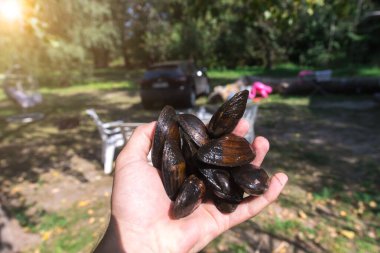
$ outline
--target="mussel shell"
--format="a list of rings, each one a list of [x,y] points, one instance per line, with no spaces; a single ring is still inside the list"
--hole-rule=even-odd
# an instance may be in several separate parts
[[[231,213],[235,211],[238,205],[238,203],[231,203],[223,199],[219,198],[216,196],[215,196],[212,198],[213,202],[218,210],[222,213]]]
[[[245,110],[249,93],[246,89],[237,93],[231,99],[227,101],[215,112],[210,121],[207,128],[208,132],[212,137],[217,138],[225,134],[231,133],[234,129],[243,115]]]
[[[243,190],[237,186],[230,175],[229,171],[221,169],[213,168],[206,168],[198,168],[205,180],[206,184],[212,188],[213,193],[220,198],[234,203],[238,203],[242,200],[243,196]]]
[[[196,155],[198,149],[196,145],[187,135],[187,134],[182,131],[181,130],[182,144],[182,153],[186,163],[186,171],[187,175],[196,174],[197,172]]]
[[[169,106],[165,106],[162,110],[157,121],[155,130],[151,156],[152,156],[152,162],[153,166],[160,170],[162,163],[162,154],[164,146],[165,140],[168,138],[175,140],[179,143],[180,141],[179,126],[175,119],[176,112],[173,107]]]
[[[209,141],[209,139],[206,126],[204,124],[201,120],[194,115],[190,114],[180,114],[176,117],[179,124],[182,129],[192,140],[199,147],[205,144]]]
[[[176,196],[179,189],[183,183],[185,179],[186,175],[186,165],[178,143],[170,139],[166,139],[163,151],[162,168],[161,173],[162,171],[162,179],[165,190],[167,194],[170,199],[174,200]]]
[[[266,192],[269,187],[269,177],[266,171],[259,167],[255,166],[251,164],[247,164],[242,166],[235,168],[231,170],[231,174],[236,184],[240,186],[246,193],[250,195],[257,196],[261,195]]]
[[[173,216],[175,219],[179,219],[189,215],[200,205],[205,195],[206,187],[203,181],[198,178],[194,175],[192,175],[186,179],[181,188],[176,199],[173,206]]]
[[[234,167],[243,165],[249,163],[253,160],[255,156],[252,150],[248,141],[241,137],[237,136],[233,134],[228,134],[220,138],[210,141],[198,149],[197,155],[198,159],[205,163],[219,166],[228,167]]]

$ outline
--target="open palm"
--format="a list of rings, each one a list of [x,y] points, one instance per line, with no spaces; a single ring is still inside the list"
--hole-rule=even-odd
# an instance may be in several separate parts
[[[158,171],[148,163],[147,158],[154,134],[155,122],[138,127],[126,146],[121,152],[117,160],[112,197],[112,209],[110,226],[103,241],[110,237],[119,247],[121,252],[195,252],[201,249],[217,236],[231,227],[240,223],[256,215],[265,207],[276,199],[287,181],[286,175],[282,173],[275,174],[272,178],[268,191],[263,196],[245,199],[232,214],[223,214],[211,203],[202,203],[193,213],[186,217],[178,220],[172,219],[170,213],[171,201],[166,194]],[[252,163],[257,166],[261,164],[269,148],[269,142],[264,137],[257,137],[251,145],[256,152],[256,158]],[[241,119],[235,130],[235,134],[242,136],[248,131],[248,123]]]

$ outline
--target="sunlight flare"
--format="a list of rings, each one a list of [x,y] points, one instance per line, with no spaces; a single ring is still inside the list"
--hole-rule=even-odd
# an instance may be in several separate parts
[[[20,20],[22,17],[22,9],[21,4],[19,1],[15,0],[0,0],[0,15],[6,19],[10,21]]]

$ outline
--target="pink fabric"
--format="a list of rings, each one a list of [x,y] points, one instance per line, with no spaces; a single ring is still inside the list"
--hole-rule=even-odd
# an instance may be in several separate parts
[[[252,85],[251,90],[249,96],[250,99],[253,99],[258,95],[264,98],[267,98],[272,91],[273,91],[271,87],[261,82],[254,82]]]
[[[309,70],[303,70],[298,73],[298,77],[303,77],[308,75],[312,75],[315,73],[313,71]]]

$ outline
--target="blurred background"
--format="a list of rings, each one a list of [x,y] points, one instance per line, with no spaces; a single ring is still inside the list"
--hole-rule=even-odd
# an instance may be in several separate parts
[[[118,123],[118,141],[113,147],[121,147],[132,129],[140,123],[156,120],[163,104],[172,103],[170,95],[181,92],[190,99],[186,105],[178,105],[178,109],[203,113],[224,100],[238,90],[247,88],[251,91],[250,102],[259,108],[254,119],[255,134],[267,137],[272,146],[263,165],[269,172],[284,171],[290,176],[289,183],[279,200],[262,214],[221,235],[207,246],[202,252],[380,252],[380,246],[380,154],[380,2],[373,0],[301,0],[293,1],[223,0],[219,1],[179,0],[152,1],[100,0],[0,0],[0,252],[89,252],[107,226],[112,179],[102,158],[102,145],[107,137],[105,122]],[[169,94],[164,101],[146,109],[158,101],[149,101],[148,106],[142,104],[147,90],[153,94]],[[200,78],[207,80],[202,91],[197,89]],[[169,80],[167,69],[179,74]],[[156,70],[152,84],[145,84]]]

